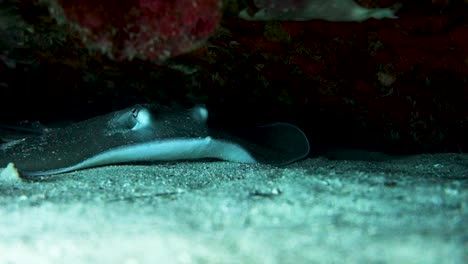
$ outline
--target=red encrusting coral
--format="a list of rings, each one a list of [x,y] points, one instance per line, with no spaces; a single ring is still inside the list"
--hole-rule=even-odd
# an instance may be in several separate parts
[[[74,29],[79,33],[85,45],[91,49],[101,51],[116,60],[121,60],[137,58],[146,60],[163,61],[168,58],[182,54],[192,50],[209,37],[216,27],[221,17],[221,0],[133,0],[117,1],[103,0],[99,1],[91,0],[51,0],[50,3],[52,12],[60,22],[72,24]]]

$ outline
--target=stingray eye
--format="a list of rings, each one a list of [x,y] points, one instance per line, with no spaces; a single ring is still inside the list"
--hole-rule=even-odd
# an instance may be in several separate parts
[[[137,108],[133,108],[131,112],[132,113],[132,117],[136,119],[138,115],[139,110]]]
[[[206,123],[208,119],[209,114],[207,109],[203,106],[198,106],[192,109],[192,116],[197,122],[202,123]]]
[[[132,130],[137,130],[148,126],[151,125],[152,121],[151,114],[148,109],[145,108],[137,109],[136,108],[132,110],[132,117],[133,117],[135,121],[135,125],[133,126]]]

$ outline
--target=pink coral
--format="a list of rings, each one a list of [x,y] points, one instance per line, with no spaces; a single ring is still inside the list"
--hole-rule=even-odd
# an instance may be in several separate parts
[[[122,1],[102,0],[50,0],[51,9],[58,20],[65,23],[71,24],[80,35],[88,48],[101,51],[113,58],[119,60],[138,58],[159,61],[190,51],[209,37],[216,27],[221,17],[221,0],[126,0]]]

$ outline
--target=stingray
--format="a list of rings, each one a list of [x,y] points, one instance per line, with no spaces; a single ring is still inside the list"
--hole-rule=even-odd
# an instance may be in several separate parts
[[[239,17],[246,20],[251,20],[266,21],[270,20],[285,21],[304,21],[317,19],[335,22],[358,22],[373,18],[378,19],[390,18],[392,19],[397,18],[394,13],[400,7],[397,5],[392,8],[378,8],[370,9],[363,7],[352,0],[253,0],[249,0],[249,7],[243,10],[239,13]]]
[[[14,163],[22,176],[28,178],[65,173],[100,166],[125,163],[209,159],[214,159],[244,163],[260,163],[281,166],[305,158],[309,152],[309,143],[304,133],[297,127],[288,123],[275,123],[247,128],[225,129],[208,126],[208,110],[201,105],[190,109],[171,109],[146,105],[136,105],[136,106],[96,117],[61,128],[47,129],[40,136],[31,136],[5,143],[0,146],[0,167],[4,167],[10,162]]]

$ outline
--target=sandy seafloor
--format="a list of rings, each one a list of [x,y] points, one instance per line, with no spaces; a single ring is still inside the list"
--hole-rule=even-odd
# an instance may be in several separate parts
[[[468,154],[426,154],[379,161],[347,160],[332,160],[322,157],[307,159],[281,168],[224,162],[178,162],[153,165],[125,165],[101,167],[50,177],[38,182],[16,182],[0,181],[0,263],[438,263],[467,263],[468,241]]]

